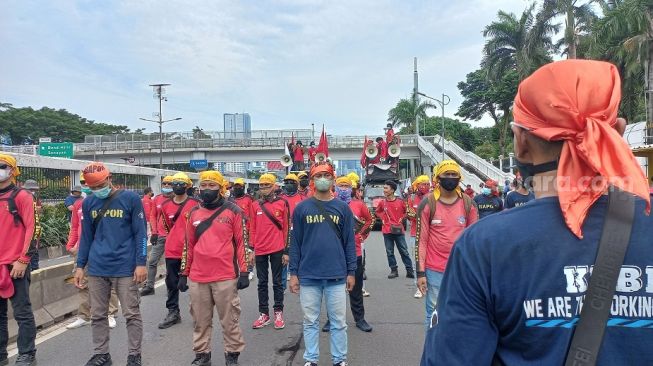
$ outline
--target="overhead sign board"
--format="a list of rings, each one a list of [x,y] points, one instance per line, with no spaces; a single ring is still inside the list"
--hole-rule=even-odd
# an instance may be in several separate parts
[[[199,170],[204,170],[208,168],[208,160],[204,159],[200,159],[202,160],[190,160],[189,164],[192,169]]]
[[[73,143],[69,142],[63,143],[43,143],[39,144],[39,155],[44,156],[54,157],[73,158]]]

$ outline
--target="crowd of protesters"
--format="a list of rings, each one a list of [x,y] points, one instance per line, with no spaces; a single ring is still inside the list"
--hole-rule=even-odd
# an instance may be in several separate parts
[[[362,187],[356,173],[337,177],[331,161],[310,161],[305,168],[302,143],[295,143],[293,160],[302,170],[279,179],[269,172],[259,177],[257,198],[248,195],[243,178],[230,183],[217,170],[200,172],[197,188],[184,172],[163,178],[159,196],[146,189],[143,196],[114,187],[110,170],[98,161],[87,165],[65,204],[70,213],[71,228],[66,249],[75,256],[74,283],[81,293],[78,316],[67,328],[78,328],[90,323],[93,351],[87,366],[112,365],[108,342],[119,307],[126,321],[128,366],[142,365],[143,324],[139,297],[153,295],[157,268],[163,257],[166,268],[165,316],[157,328],[166,330],[181,322],[180,295],[188,290],[193,327],[192,348],[196,356],[191,365],[211,366],[214,308],[222,328],[224,364],[235,365],[247,345],[240,324],[241,309],[239,294],[257,276],[258,315],[251,327],[285,329],[284,301],[287,290],[298,295],[303,315],[304,366],[319,364],[319,331],[329,332],[332,365],[346,366],[348,353],[347,296],[356,327],[365,333],[374,330],[364,315],[365,243],[376,220],[380,220],[391,281],[400,276],[395,246],[408,278],[414,283],[414,298],[424,298],[424,326],[427,334],[421,365],[563,364],[580,311],[606,217],[609,196],[615,189],[637,195],[632,229],[616,292],[648,298],[651,289],[640,277],[653,266],[652,232],[648,183],[622,136],[626,121],[617,117],[620,95],[620,80],[614,65],[593,61],[563,61],[547,65],[522,82],[515,100],[514,145],[520,174],[511,182],[484,181],[478,192],[464,183],[461,167],[453,160],[440,161],[430,174],[415,177],[403,196],[396,180],[385,181],[383,198],[371,212],[362,200]],[[7,364],[7,305],[10,300],[18,327],[18,366],[36,364],[36,327],[29,297],[30,274],[40,232],[36,182],[15,185],[21,171],[13,155],[0,154],[0,212],[3,246],[0,261],[0,364]],[[652,361],[645,313],[631,312],[619,315],[631,323],[608,323],[598,364],[646,364]],[[573,315],[564,302],[571,293],[578,303]],[[557,178],[570,178],[571,186],[564,190],[555,184]],[[319,319],[324,304],[328,321],[320,328]],[[589,176],[593,184],[579,183]]]

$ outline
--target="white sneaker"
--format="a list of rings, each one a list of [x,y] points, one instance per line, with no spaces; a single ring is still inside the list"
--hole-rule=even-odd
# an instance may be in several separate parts
[[[365,289],[363,287],[362,291],[363,297],[370,297],[371,294]]]
[[[418,299],[423,297],[423,296],[422,292],[418,289],[417,289],[414,295],[414,298],[418,298]]]
[[[254,278],[254,273],[252,272],[250,272],[248,276],[248,277],[251,282]]]
[[[81,318],[77,318],[74,322],[71,323],[66,326],[66,329],[75,329],[79,328],[88,324],[90,324],[90,321],[87,321]]]
[[[108,322],[109,326],[111,329],[115,328],[117,324],[114,316],[113,315],[109,315],[108,318]]]

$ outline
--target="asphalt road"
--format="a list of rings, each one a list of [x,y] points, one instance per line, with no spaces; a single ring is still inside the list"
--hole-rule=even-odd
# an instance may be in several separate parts
[[[366,245],[367,259],[367,279],[365,286],[372,296],[365,298],[366,318],[375,329],[369,334],[356,329],[348,309],[349,339],[348,362],[352,365],[381,365],[398,366],[419,364],[424,338],[423,320],[424,314],[424,300],[412,298],[415,291],[411,280],[405,278],[405,273],[400,267],[400,277],[392,280],[387,279],[388,269],[382,237],[379,232],[373,232]],[[263,365],[303,365],[302,316],[298,295],[287,293],[285,303],[286,329],[276,330],[270,326],[259,330],[251,330],[251,324],[258,317],[257,307],[256,279],[248,289],[241,291],[242,314],[241,323],[247,345],[240,358],[240,365],[246,366]],[[166,316],[165,301],[165,286],[159,286],[155,295],[142,298],[141,303],[144,324],[143,365],[190,365],[194,357],[192,349],[192,320],[188,311],[189,295],[185,293],[181,295],[182,323],[166,330],[159,330],[156,325]],[[65,331],[65,325],[73,319],[39,332],[37,357],[40,366],[84,365],[92,353],[90,326]],[[117,328],[111,332],[111,354],[115,365],[126,365],[126,333],[124,319],[119,315]],[[218,320],[214,318],[213,365],[223,365],[222,336]],[[320,365],[331,365],[328,333],[322,333],[320,343]],[[327,318],[323,310],[322,323]]]

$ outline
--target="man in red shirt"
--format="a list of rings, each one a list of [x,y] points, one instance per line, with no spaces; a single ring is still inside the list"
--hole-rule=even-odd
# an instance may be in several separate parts
[[[246,229],[249,234],[250,231],[250,226],[251,218],[249,215],[251,206],[254,200],[250,195],[246,193],[245,186],[245,182],[243,178],[237,178],[234,182],[232,188],[232,193],[229,198],[233,202],[241,209],[246,219]],[[249,280],[251,281],[254,276],[254,269],[252,264],[248,264]]]
[[[408,196],[407,200],[408,214],[407,214],[410,225],[409,250],[411,254],[415,255],[415,243],[417,220],[417,214],[418,208],[423,199],[427,196],[430,191],[430,178],[424,174],[416,178],[412,185],[412,189],[413,193]],[[416,290],[414,297],[417,298],[422,298],[423,294],[417,287],[417,283],[415,280]]]
[[[371,163],[379,163],[377,162],[383,163],[387,161],[388,155],[388,145],[386,141],[381,137],[377,137],[376,141],[377,143],[377,148],[378,152],[377,157],[375,157]]]
[[[143,296],[153,295],[155,293],[154,284],[156,277],[158,265],[163,256],[165,245],[166,233],[162,224],[160,214],[161,206],[163,202],[169,199],[173,196],[172,184],[173,176],[167,176],[163,178],[161,185],[161,194],[157,195],[152,201],[152,205],[148,220],[151,226],[151,232],[150,241],[151,247],[147,264],[148,273],[145,285],[141,290],[140,295]],[[149,214],[145,210],[146,215]]]
[[[317,152],[317,150],[315,146],[315,142],[311,140],[310,145],[308,150],[309,162],[309,170],[315,163],[315,156]]]
[[[250,215],[251,219],[250,232],[251,245],[254,251],[258,284],[259,312],[260,316],[252,325],[252,329],[259,329],[270,324],[268,288],[268,267],[271,271],[274,296],[274,313],[275,317],[274,324],[275,329],[281,329],[285,327],[283,316],[283,308],[284,294],[282,280],[282,267],[288,264],[288,252],[290,225],[290,215],[288,202],[274,193],[276,178],[273,174],[265,173],[259,179],[259,189],[260,199],[252,204]]]
[[[289,173],[284,179],[284,184],[283,188],[284,192],[280,196],[288,202],[289,208],[289,212],[291,223],[294,210],[298,203],[302,201],[304,197],[298,193],[299,179],[295,174]],[[282,282],[284,293],[287,287],[288,271],[288,266],[284,264],[282,272]],[[291,229],[292,232],[292,226]]]
[[[304,198],[310,197],[312,194],[309,187],[310,186],[310,182],[309,177],[306,171],[302,171],[297,174],[299,181],[299,183],[298,194],[302,196]]]
[[[385,182],[383,190],[386,199],[380,201],[376,209],[376,217],[382,220],[382,229],[388,262],[391,271],[388,277],[390,279],[398,277],[397,262],[394,253],[394,246],[396,245],[406,269],[406,277],[411,279],[415,278],[411,258],[408,252],[407,246],[404,235],[405,233],[403,222],[407,214],[406,205],[404,201],[398,198],[395,194],[397,187],[396,182],[389,180]]]
[[[470,198],[474,198],[475,194],[475,191],[472,189],[471,184],[467,184],[464,193],[468,195]]]
[[[7,290],[0,299],[0,330],[0,360],[0,364],[7,364],[8,325],[7,310],[8,300],[11,300],[14,317],[18,324],[18,336],[17,340],[18,354],[16,365],[27,366],[36,364],[35,352],[36,326],[29,295],[30,275],[30,257],[36,249],[36,241],[40,234],[39,218],[33,196],[27,191],[15,186],[16,179],[20,174],[20,170],[14,157],[7,154],[0,154],[0,240],[2,247],[0,254],[0,286]]]
[[[200,174],[200,186],[201,206],[191,210],[185,221],[188,246],[182,261],[182,275],[179,285],[180,292],[188,290],[187,277],[190,277],[191,313],[194,321],[193,348],[196,355],[193,365],[203,366],[211,364],[211,344],[214,307],[216,307],[222,328],[225,359],[227,366],[237,365],[239,356],[244,349],[245,343],[239,323],[241,312],[238,290],[243,289],[249,286],[247,266],[247,241],[246,218],[242,210],[234,203],[225,198],[227,183],[218,171],[205,171]]]
[[[303,145],[301,141],[297,141],[297,142],[293,147],[291,151],[293,155],[294,169],[295,170],[304,170],[304,149]]]
[[[178,288],[180,277],[183,251],[185,246],[185,229],[184,218],[186,214],[199,205],[199,201],[196,199],[187,195],[188,188],[192,187],[192,182],[188,176],[184,173],[178,173],[173,176],[172,185],[174,196],[164,201],[161,206],[159,215],[161,219],[162,230],[158,229],[161,233],[165,233],[165,250],[167,299],[166,306],[168,310],[168,314],[164,320],[158,326],[159,329],[165,329],[181,322],[179,306],[179,292]]]
[[[422,201],[417,212],[417,224],[416,251],[418,286],[422,293],[426,294],[426,315],[425,326],[429,327],[437,301],[438,294],[444,271],[451,251],[455,241],[465,229],[478,220],[478,212],[471,198],[463,193],[460,184],[462,178],[460,167],[454,160],[444,160],[434,168],[434,174],[433,178],[436,186],[432,195]]]
[[[153,225],[151,221],[152,216],[151,214],[153,207],[153,203],[152,199],[153,195],[153,191],[151,187],[146,187],[143,192],[142,202],[145,214],[146,214],[146,224],[148,223],[150,224],[150,228],[151,230]]]

